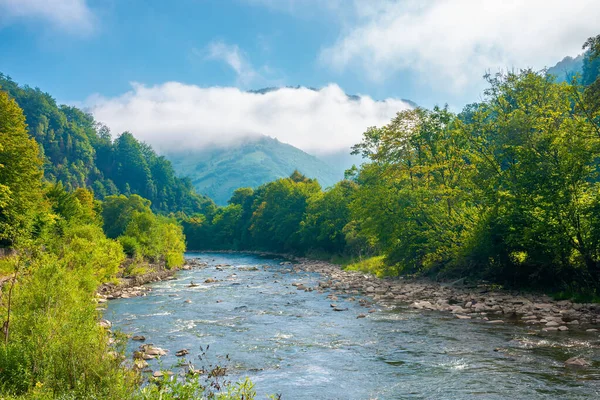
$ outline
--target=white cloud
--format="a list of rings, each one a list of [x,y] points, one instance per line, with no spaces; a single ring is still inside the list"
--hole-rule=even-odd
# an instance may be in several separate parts
[[[205,50],[201,51],[197,49],[193,49],[193,53],[208,60],[217,60],[225,63],[236,73],[236,86],[241,87],[249,87],[251,84],[265,86],[280,86],[282,83],[282,78],[278,77],[279,73],[268,66],[264,65],[257,69],[252,64],[245,53],[235,44],[228,44],[221,40],[216,40],[209,43]]]
[[[0,19],[35,18],[47,20],[57,28],[73,33],[82,34],[88,34],[94,30],[94,15],[86,4],[86,0],[0,0]]]
[[[90,97],[86,104],[96,119],[108,125],[115,134],[127,130],[164,152],[171,149],[196,148],[214,144],[231,144],[250,136],[267,135],[315,154],[323,154],[346,149],[359,142],[367,127],[387,123],[399,111],[409,107],[407,103],[393,98],[378,102],[368,97],[362,97],[358,100],[350,100],[339,86],[331,84],[319,91],[302,88],[285,88],[263,94],[245,92],[232,87],[216,87],[206,88],[174,82],[170,82],[155,86],[147,86],[140,84],[132,84],[132,90],[115,98]]]
[[[354,15],[351,21],[345,21],[343,32],[335,43],[323,49],[319,60],[338,71],[353,68],[360,70],[372,81],[382,83],[400,71],[414,71],[423,81],[439,89],[459,92],[478,82],[487,69],[494,72],[500,69],[551,66],[567,55],[575,55],[581,52],[581,46],[587,37],[598,34],[600,17],[600,0],[432,0],[428,1],[414,0],[399,1],[383,0],[354,0]]]
[[[257,78],[258,75],[250,63],[237,45],[229,45],[222,41],[213,41],[208,45],[206,59],[221,60],[234,70],[238,77],[239,82],[243,85],[246,85]]]

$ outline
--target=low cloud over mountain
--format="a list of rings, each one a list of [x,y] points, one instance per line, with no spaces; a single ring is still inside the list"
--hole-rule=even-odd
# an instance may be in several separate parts
[[[167,151],[184,146],[188,148],[203,148],[209,145],[229,145],[243,138],[266,135],[314,154],[327,154],[346,149],[360,141],[363,132],[370,126],[379,126],[387,123],[399,111],[412,107],[410,102],[399,99],[374,100],[367,96],[349,96],[337,85],[331,84],[319,90],[300,87],[249,92],[231,87],[212,87],[206,88],[174,82],[153,86],[133,83],[131,91],[117,97],[109,98],[94,96],[88,98],[86,105],[98,120],[108,125],[115,134],[125,131],[131,131],[139,138],[153,145],[161,151]]]

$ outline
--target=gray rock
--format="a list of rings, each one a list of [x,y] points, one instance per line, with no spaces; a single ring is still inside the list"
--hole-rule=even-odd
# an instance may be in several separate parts
[[[573,358],[570,358],[564,362],[564,365],[568,367],[573,367],[580,368],[589,367],[591,364],[587,361],[585,359],[576,357],[571,357]]]

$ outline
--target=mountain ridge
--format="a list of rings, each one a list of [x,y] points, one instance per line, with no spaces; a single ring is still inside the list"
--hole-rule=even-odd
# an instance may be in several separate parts
[[[198,193],[208,196],[216,203],[222,205],[226,204],[234,190],[240,187],[256,187],[276,179],[288,177],[295,169],[310,178],[316,178],[323,188],[331,186],[343,178],[343,168],[337,168],[319,158],[293,146],[267,136],[258,137],[250,137],[232,146],[214,146],[196,150],[172,151],[165,153],[165,157],[170,161],[178,175],[188,178]]]

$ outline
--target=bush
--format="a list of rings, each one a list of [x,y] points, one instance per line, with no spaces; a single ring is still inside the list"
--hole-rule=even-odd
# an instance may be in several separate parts
[[[134,258],[141,254],[141,247],[136,238],[129,236],[122,236],[118,238],[120,245],[122,245],[124,253],[130,258]]]

